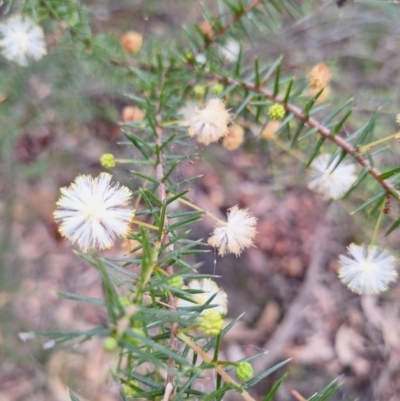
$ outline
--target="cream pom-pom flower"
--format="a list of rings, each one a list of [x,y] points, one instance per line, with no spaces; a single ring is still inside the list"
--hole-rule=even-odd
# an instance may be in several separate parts
[[[225,44],[221,45],[220,44],[219,50],[221,55],[226,61],[230,62],[234,62],[238,59],[240,52],[240,43],[233,39],[228,39]]]
[[[348,248],[349,256],[341,255],[339,259],[340,268],[339,275],[340,280],[354,292],[361,294],[376,294],[384,291],[388,289],[388,284],[396,280],[397,276],[397,272],[395,269],[395,258],[387,251],[377,246],[367,246],[351,243]]]
[[[195,103],[191,101],[187,101],[178,111],[178,113],[183,119],[182,125],[186,126],[190,126],[190,122],[192,118],[196,115],[197,107]]]
[[[198,142],[208,145],[213,142],[217,142],[221,138],[228,134],[228,124],[230,120],[230,114],[226,109],[223,100],[216,98],[214,98],[209,100],[206,106],[202,110],[197,109],[189,122],[189,135],[194,136]]]
[[[331,158],[331,154],[322,154],[316,158],[311,164],[310,169],[310,180],[308,186],[310,189],[322,194],[324,199],[331,199],[338,200],[349,190],[356,180],[357,177],[354,164],[344,161],[343,161],[335,168],[336,165],[339,160],[339,156],[334,158],[334,159],[328,168],[328,163]]]
[[[15,62],[22,66],[27,66],[30,60],[39,60],[47,53],[43,30],[40,26],[34,23],[31,19],[21,16],[13,16],[5,22],[0,24],[0,42],[1,52],[5,58]]]
[[[122,237],[128,235],[130,222],[134,215],[134,211],[128,204],[132,194],[128,188],[117,184],[110,184],[112,177],[109,173],[102,173],[94,179],[89,175],[82,175],[77,177],[70,187],[61,188],[62,195],[57,203],[57,209],[54,213],[55,220],[60,224],[59,232],[73,243],[77,242],[83,253],[93,248],[106,249],[112,246],[117,236]]]
[[[177,307],[191,307],[196,306],[203,305],[216,293],[215,297],[211,300],[210,304],[215,306],[204,310],[212,310],[216,311],[222,315],[225,315],[227,311],[227,295],[213,280],[205,278],[207,279],[196,279],[189,282],[187,286],[182,287],[182,289],[194,290],[203,291],[202,293],[190,294],[190,298],[194,301],[191,302],[185,299],[177,298]]]
[[[256,229],[257,219],[249,213],[248,209],[240,209],[237,205],[228,210],[227,218],[227,222],[220,226],[215,227],[211,237],[208,240],[208,244],[218,249],[221,257],[228,253],[232,253],[239,257],[243,250],[253,245],[253,241],[256,234]]]

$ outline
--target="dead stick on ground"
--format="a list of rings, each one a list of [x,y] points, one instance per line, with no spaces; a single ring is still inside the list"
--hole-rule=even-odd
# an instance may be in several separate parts
[[[253,365],[256,374],[259,374],[269,368],[281,358],[284,351],[296,333],[298,325],[301,319],[301,314],[305,307],[309,304],[313,290],[319,279],[320,272],[323,265],[326,260],[326,245],[329,240],[329,227],[324,227],[320,226],[316,231],[314,237],[314,243],[312,257],[306,275],[304,283],[299,293],[293,301],[282,322],[277,328],[270,339],[266,343],[263,347],[269,352],[255,360]]]

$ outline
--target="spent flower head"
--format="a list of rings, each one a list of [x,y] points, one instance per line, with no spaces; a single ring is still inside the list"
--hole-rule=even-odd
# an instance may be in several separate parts
[[[47,54],[46,45],[44,39],[44,34],[42,28],[27,17],[21,16],[13,16],[5,22],[0,24],[0,44],[1,52],[4,57],[22,66],[27,66],[30,60],[38,60]]]
[[[128,235],[130,222],[135,212],[128,204],[132,195],[129,189],[118,184],[110,184],[112,177],[109,173],[101,173],[97,178],[93,178],[89,175],[82,175],[77,177],[70,187],[61,188],[62,195],[57,203],[57,209],[54,213],[55,220],[60,224],[59,230],[61,234],[73,243],[77,242],[83,253],[93,248],[103,249],[110,248],[113,244],[116,236],[122,237]]]
[[[327,86],[331,78],[331,74],[329,69],[325,63],[320,63],[316,65],[310,70],[310,71],[308,75],[309,83],[309,88],[314,89],[321,89],[326,86]]]
[[[273,139],[277,132],[281,124],[281,122],[276,120],[270,120],[265,127],[260,136],[260,138],[266,139],[269,140]]]
[[[212,39],[214,36],[214,32],[213,25],[211,22],[204,20],[199,24],[199,28],[202,33],[209,39]]]
[[[178,298],[177,303],[177,307],[191,307],[199,305],[203,305],[216,293],[215,297],[211,301],[210,305],[216,305],[206,310],[213,310],[217,312],[221,315],[225,315],[227,311],[227,295],[215,282],[210,279],[196,279],[190,281],[188,285],[183,287],[183,289],[194,290],[202,291],[202,293],[190,294],[191,301],[184,299]]]
[[[310,167],[310,180],[308,186],[310,189],[322,194],[324,199],[331,199],[338,200],[348,191],[356,180],[357,177],[354,164],[344,161],[342,161],[336,168],[336,166],[339,161],[339,156],[335,157],[331,164],[328,166],[329,161],[331,158],[331,154],[322,154],[313,161]]]
[[[240,209],[237,205],[228,210],[227,221],[225,224],[215,227],[211,237],[208,240],[208,244],[218,249],[221,257],[228,253],[232,253],[238,256],[242,253],[242,251],[252,245],[256,234],[256,229],[257,219],[249,213],[248,209]]]
[[[328,99],[331,94],[331,91],[330,86],[325,86],[317,99],[314,104],[317,105],[324,102]],[[322,88],[309,88],[309,93],[311,98],[313,98],[320,92]]]
[[[136,53],[141,49],[143,42],[143,37],[140,33],[133,31],[131,31],[126,33],[121,36],[121,43],[123,48],[126,53],[131,54]]]
[[[145,118],[145,113],[141,110],[138,108],[134,106],[127,106],[123,108],[122,113],[122,119],[124,122],[135,121],[141,121]]]
[[[194,116],[190,119],[189,132],[189,136],[194,136],[198,142],[208,145],[213,142],[217,142],[221,138],[228,134],[228,124],[230,120],[230,113],[226,110],[223,100],[216,98],[214,98],[209,100],[206,106],[202,110],[197,109]]]
[[[342,282],[349,287],[350,290],[359,294],[376,294],[387,290],[389,283],[395,281],[397,277],[397,272],[395,269],[396,260],[389,252],[377,246],[369,246],[359,245],[351,243],[348,248],[349,256],[341,255],[339,259],[340,268],[339,271],[339,277]]]
[[[237,124],[233,125],[229,127],[228,135],[224,136],[222,142],[223,147],[230,151],[233,151],[240,147],[244,140],[244,132],[245,134],[243,127]]]

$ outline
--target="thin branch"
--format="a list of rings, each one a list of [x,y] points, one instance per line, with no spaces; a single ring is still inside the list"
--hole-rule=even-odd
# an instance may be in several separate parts
[[[365,168],[370,176],[387,192],[391,194],[400,202],[400,192],[396,189],[394,185],[387,180],[382,178],[380,171],[373,167],[371,165],[368,159],[358,151],[358,149],[344,139],[337,135],[332,135],[332,131],[315,118],[311,118],[307,119],[306,114],[298,107],[290,103],[284,103],[284,99],[279,96],[275,96],[272,91],[264,87],[259,87],[252,83],[241,82],[230,77],[224,77],[216,73],[213,77],[226,84],[239,86],[249,91],[255,92],[263,95],[268,99],[274,102],[283,104],[287,112],[292,114],[301,122],[310,127],[315,128],[320,135],[326,139],[334,143],[343,150],[354,158],[361,166]]]
[[[265,0],[255,0],[239,12],[233,15],[231,20],[213,33],[215,34],[211,37],[204,36],[204,43],[203,50],[205,50],[213,43],[214,43],[217,38],[221,36],[229,29],[231,25],[237,22],[242,18],[247,15],[247,13],[261,5]],[[219,19],[221,16],[215,18]]]
[[[162,144],[162,138],[163,132],[161,127],[157,127],[157,137],[156,142],[160,150],[157,159],[157,163],[155,167],[156,171],[156,176],[159,183],[158,191],[161,202],[165,202],[167,199],[167,195],[166,186],[164,182],[164,172],[162,162],[162,156],[161,152]],[[177,323],[172,323],[170,330],[170,346],[172,350],[177,351],[177,343],[176,334],[179,327]],[[161,245],[164,246],[169,243],[169,234],[167,233],[168,223],[168,219],[166,214],[164,221],[163,233],[161,239]],[[172,372],[175,366],[175,361],[173,358],[169,358],[168,363],[169,368],[167,376],[167,385],[169,384],[173,385],[173,377]],[[176,301],[174,296],[171,293],[168,298],[168,304],[171,309],[176,310]],[[174,274],[173,267],[168,264],[167,265],[164,270],[170,275]],[[171,247],[165,247],[167,253],[172,251]]]
[[[187,336],[183,332],[178,333],[178,337],[193,350],[196,354],[200,355],[202,359],[206,362],[214,365],[214,368],[218,373],[225,381],[225,382],[233,384],[237,389],[238,393],[247,401],[255,401],[255,399],[238,383],[232,378],[229,375],[224,369],[223,367],[218,364],[218,361],[214,361],[213,358],[208,355],[202,348],[198,346]]]
[[[264,0],[255,0],[251,3],[241,11],[240,12],[233,15],[232,20],[227,23],[222,27],[215,32],[215,36],[221,36],[229,29],[231,25],[237,22],[248,13],[262,4]],[[210,40],[206,45],[207,47],[210,43]]]

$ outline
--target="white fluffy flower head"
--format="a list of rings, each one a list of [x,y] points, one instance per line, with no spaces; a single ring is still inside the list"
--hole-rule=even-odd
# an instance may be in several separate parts
[[[195,116],[197,108],[195,103],[191,101],[189,101],[185,103],[185,105],[178,110],[178,114],[182,116],[184,121],[183,125],[187,126],[191,125],[190,124],[191,119]]]
[[[104,249],[110,248],[113,244],[116,236],[124,237],[128,234],[130,222],[134,214],[134,210],[129,207],[128,203],[132,195],[128,188],[110,183],[112,176],[106,173],[102,173],[94,179],[89,175],[81,175],[68,187],[61,188],[62,195],[57,203],[57,209],[54,213],[54,217],[60,225],[59,232],[73,243],[77,242],[83,253],[93,248]]]
[[[230,120],[230,114],[226,109],[223,101],[217,98],[213,98],[208,101],[207,105],[203,109],[195,111],[195,115],[189,120],[189,135],[194,136],[198,142],[208,145],[213,142],[216,142],[228,133],[228,124]]]
[[[22,66],[27,66],[30,60],[39,60],[47,53],[44,38],[44,34],[42,28],[27,17],[19,16],[13,16],[4,23],[0,24],[0,33],[1,37],[0,42],[1,51],[4,57],[17,63]]]
[[[229,62],[234,62],[238,59],[240,52],[240,45],[237,41],[232,39],[228,39],[225,44],[220,46],[219,51],[220,49],[220,53],[225,60]]]
[[[343,283],[347,285],[352,291],[361,294],[376,294],[384,291],[388,289],[388,284],[397,278],[397,273],[394,268],[395,262],[395,258],[387,251],[377,246],[367,246],[353,244],[348,247],[350,257],[341,255],[339,259],[340,266],[339,273],[339,277]]]
[[[340,158],[336,156],[328,168],[327,166],[331,156],[330,154],[322,154],[313,161],[310,167],[310,174],[311,178],[308,185],[310,189],[322,194],[324,199],[331,199],[338,200],[351,188],[357,177],[354,164],[343,161],[334,169]]]
[[[204,310],[212,310],[216,311],[222,315],[225,315],[227,311],[227,295],[215,282],[210,279],[202,279],[198,280],[197,279],[190,281],[188,285],[183,287],[182,289],[186,289],[203,291],[202,293],[192,294],[190,296],[194,302],[178,298],[177,303],[177,307],[191,307],[200,305],[204,305],[214,294],[216,294],[210,303],[210,305],[216,305],[213,307]]]
[[[208,240],[208,244],[218,249],[221,257],[228,253],[232,253],[239,257],[243,250],[253,245],[253,241],[256,234],[256,229],[257,219],[248,212],[248,209],[240,209],[237,205],[228,210],[227,223],[221,226],[216,226],[211,236]]]

